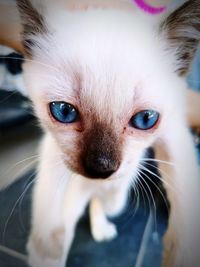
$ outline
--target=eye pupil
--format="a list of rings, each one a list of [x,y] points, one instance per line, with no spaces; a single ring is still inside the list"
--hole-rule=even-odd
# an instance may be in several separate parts
[[[69,107],[63,107],[63,110],[62,111],[64,116],[68,116],[69,112],[70,112]]]
[[[145,112],[144,117],[144,122],[147,123],[149,119],[149,113],[147,112]]]
[[[144,110],[137,113],[131,118],[130,122],[130,126],[137,129],[142,130],[148,130],[152,128],[157,124],[159,117],[159,113],[155,111],[151,110]]]
[[[77,121],[79,116],[79,114],[78,112],[73,105],[70,104],[65,102],[51,102],[49,106],[50,107],[50,111],[53,117],[58,121],[62,123],[73,123]]]

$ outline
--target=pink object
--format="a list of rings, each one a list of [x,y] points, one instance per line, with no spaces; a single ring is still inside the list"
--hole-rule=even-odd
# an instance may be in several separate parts
[[[145,2],[145,0],[133,0],[141,9],[150,14],[154,15],[159,14],[165,11],[166,10],[166,6],[160,7],[154,7]]]

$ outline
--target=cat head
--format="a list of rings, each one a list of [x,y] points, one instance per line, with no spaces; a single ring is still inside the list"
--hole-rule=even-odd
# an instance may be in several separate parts
[[[38,5],[37,1],[19,0],[18,5],[23,25],[23,44],[27,61],[24,66],[26,84],[37,114],[43,126],[55,139],[62,153],[62,157],[68,168],[77,173],[90,178],[100,178],[117,177],[134,174],[146,149],[169,130],[166,125],[170,125],[172,118],[182,114],[182,93],[185,87],[185,83],[182,78],[187,72],[199,41],[200,29],[199,17],[200,11],[199,1],[189,1],[173,13],[162,19],[144,14],[125,1],[120,2],[120,8],[108,6],[98,6],[98,1],[94,1],[84,5],[71,5],[66,6],[65,1],[44,1],[44,6]]]

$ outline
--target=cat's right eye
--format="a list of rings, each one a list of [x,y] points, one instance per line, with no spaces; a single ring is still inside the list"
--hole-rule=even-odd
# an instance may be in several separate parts
[[[49,107],[51,114],[55,120],[59,121],[61,123],[69,124],[78,121],[79,117],[79,113],[77,109],[72,105],[68,103],[59,101],[55,102],[51,102],[49,105]]]

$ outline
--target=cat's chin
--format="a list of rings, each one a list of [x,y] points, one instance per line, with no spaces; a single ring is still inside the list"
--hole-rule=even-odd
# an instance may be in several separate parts
[[[117,179],[117,176],[115,174],[109,175],[111,176],[106,176],[106,177],[102,175],[103,176],[98,175],[100,176],[91,176],[85,172],[84,171],[80,172],[75,172],[73,171],[74,174],[79,176],[84,179],[90,181],[112,181]]]
[[[94,177],[86,176],[86,175],[81,177],[85,178],[84,179],[92,181],[112,181],[116,180],[116,177],[114,175],[104,178],[106,177]]]

